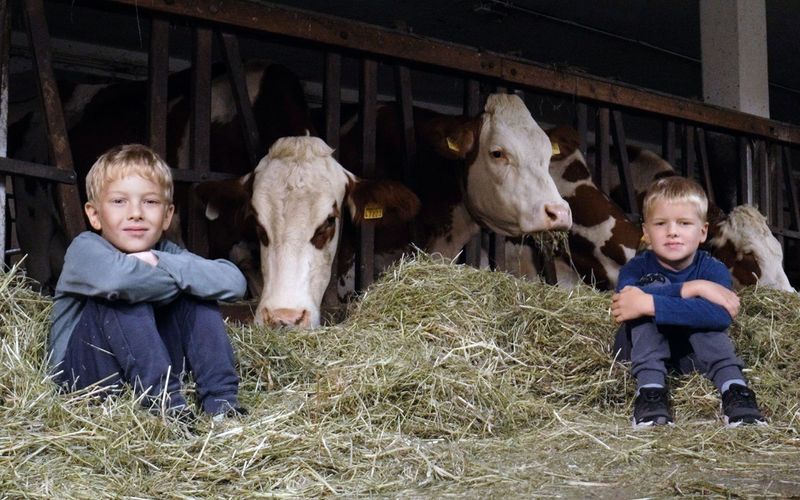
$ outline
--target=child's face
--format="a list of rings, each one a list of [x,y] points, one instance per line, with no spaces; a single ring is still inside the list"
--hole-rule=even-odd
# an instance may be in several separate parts
[[[124,253],[135,253],[152,249],[169,225],[174,211],[174,206],[163,199],[162,190],[159,185],[141,177],[133,175],[108,183],[100,194],[99,199],[85,204],[85,211],[93,228],[100,231],[103,237]]]
[[[674,202],[656,201],[649,211],[648,218],[643,227],[644,233],[649,242],[650,247],[662,265],[675,271],[679,271],[690,265],[700,244],[706,240],[708,223],[702,221],[694,204],[686,202]]]

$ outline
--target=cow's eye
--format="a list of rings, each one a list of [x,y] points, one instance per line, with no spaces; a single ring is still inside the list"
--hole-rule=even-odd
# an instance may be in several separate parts
[[[334,236],[336,229],[336,215],[330,215],[316,230],[311,240],[312,245],[318,249],[322,250]]]
[[[493,158],[497,159],[501,159],[505,157],[505,153],[500,149],[496,149],[491,151],[490,150],[490,154]]]

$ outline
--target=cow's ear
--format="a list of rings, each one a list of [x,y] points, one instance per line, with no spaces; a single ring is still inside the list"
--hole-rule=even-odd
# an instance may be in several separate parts
[[[550,138],[553,149],[552,158],[556,160],[564,158],[573,153],[580,145],[580,138],[576,129],[566,126],[561,126],[548,130],[547,133]]]
[[[355,224],[359,224],[366,220],[374,221],[377,227],[388,226],[409,221],[415,217],[419,211],[421,204],[419,198],[409,189],[401,183],[389,180],[375,180],[351,179],[347,189],[345,200],[352,219]]]
[[[194,189],[195,193],[202,202],[205,208],[205,214],[208,220],[214,220],[218,218],[222,210],[227,209],[236,209],[248,206],[252,195],[253,174],[251,173],[237,179],[228,179],[220,181],[209,181],[196,185]]]
[[[430,121],[428,129],[422,131],[422,135],[429,138],[434,149],[442,156],[449,159],[464,159],[473,154],[477,147],[477,142],[480,118],[468,119],[461,117],[442,116]]]

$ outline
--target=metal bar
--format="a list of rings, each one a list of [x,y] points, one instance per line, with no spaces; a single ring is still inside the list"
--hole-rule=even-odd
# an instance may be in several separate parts
[[[687,124],[685,124],[682,136],[682,150],[681,169],[682,175],[688,178],[694,178],[694,155],[692,151],[694,148],[693,131],[693,127]]]
[[[191,86],[190,158],[191,168],[197,172],[208,172],[210,155],[209,145],[210,136],[211,78],[212,30],[206,28],[194,27],[194,44],[192,58],[193,66]],[[208,256],[208,246],[207,227],[202,212],[202,207],[196,197],[189,197],[188,204],[188,244],[190,249],[199,255]]]
[[[785,228],[785,214],[784,209],[786,197],[784,187],[780,183],[779,179],[785,178],[784,171],[786,167],[783,160],[783,147],[777,144],[770,144],[770,163],[772,170],[775,187],[774,200],[774,210],[775,218],[774,223],[779,228]],[[785,247],[784,236],[778,235],[778,239],[782,247]],[[787,191],[789,186],[787,185]]]
[[[324,80],[324,99],[323,103],[325,114],[325,139],[328,145],[334,149],[334,155],[338,160],[339,152],[341,109],[341,54],[328,51],[325,55]]]
[[[227,69],[232,90],[248,156],[252,168],[255,168],[265,152],[261,139],[246,83],[245,72],[240,53],[238,39],[235,34],[219,32],[219,39]]]
[[[416,191],[416,178],[415,173],[417,165],[417,151],[415,135],[414,113],[412,91],[411,73],[408,67],[397,63],[394,67],[395,90],[401,116],[401,125],[403,132],[403,147],[404,151],[403,176],[404,182],[412,191]],[[408,224],[411,235],[411,242],[419,246],[423,245],[418,240],[418,229],[416,221],[412,220]]]
[[[474,79],[466,79],[464,82],[464,89],[463,110],[465,115],[469,117],[477,116],[480,112],[480,103],[481,99],[480,92],[480,85],[478,81]],[[479,230],[467,243],[464,248],[464,256],[466,264],[474,267],[480,267],[481,247],[481,233]]]
[[[800,240],[800,231],[793,230],[772,226],[770,226],[770,230],[774,235],[796,240]]]
[[[147,85],[148,97],[147,133],[150,147],[163,158],[166,158],[167,146],[166,140],[167,128],[168,82],[169,72],[169,20],[154,16],[151,23],[150,41],[148,63],[148,81]]]
[[[76,175],[74,171],[70,171],[54,168],[53,166],[0,157],[0,173],[5,174],[9,174],[47,180],[67,184],[76,184]]]
[[[662,131],[662,156],[674,169],[676,162],[676,153],[675,149],[676,137],[676,125],[674,121],[665,119]]]
[[[73,162],[58,90],[52,67],[50,42],[42,0],[29,0],[25,2],[29,39],[37,79],[37,83],[43,103],[49,148],[51,158],[57,168],[68,171],[73,171]],[[72,239],[85,229],[84,216],[80,200],[80,196],[76,185],[60,183],[56,188],[59,209],[67,236]]]
[[[610,145],[609,141],[610,129],[610,119],[609,108],[602,107],[597,110],[595,130],[595,167],[593,173],[593,178],[596,185],[601,186],[602,191],[607,194],[610,193],[610,183],[608,175],[602,175],[610,166]]]
[[[588,131],[588,105],[582,102],[578,102],[576,105],[576,127],[579,137],[579,148],[585,159],[586,158],[588,147],[587,141]]]
[[[140,10],[150,10],[178,15],[350,49],[369,52],[374,56],[382,56],[421,63],[506,81],[510,83],[558,93],[578,99],[585,99],[619,107],[628,107],[668,116],[674,119],[693,121],[800,145],[800,127],[781,123],[740,112],[700,103],[694,100],[665,95],[582,74],[549,68],[529,61],[472,47],[445,42],[402,31],[389,29],[279,5],[240,0],[226,0],[223,5],[219,0],[144,2],[138,0],[109,0],[110,3],[124,4]]]
[[[10,39],[10,8],[8,0],[0,0],[0,161],[7,157],[8,135],[9,69]],[[6,175],[0,175],[0,270],[4,270],[6,262],[6,244],[8,231],[6,217],[7,200],[6,191]]]
[[[236,178],[237,176],[233,174],[209,171],[199,171],[188,169],[183,169],[171,168],[173,182],[178,183],[196,183],[210,181],[222,180]]]
[[[768,157],[764,141],[760,139],[756,141],[755,154],[755,162],[758,173],[758,187],[759,195],[758,206],[767,219],[768,224],[774,224],[774,215],[772,209],[772,194],[769,186]]]
[[[612,132],[617,151],[618,159],[618,169],[620,181],[620,185],[624,191],[625,199],[628,205],[628,213],[633,215],[634,219],[638,219],[638,205],[627,152],[627,144],[621,112],[614,109],[611,113],[613,123]]]
[[[362,61],[359,101],[362,126],[362,177],[369,179],[374,177],[376,165],[376,122],[377,100],[377,72],[378,64],[376,60],[365,57]],[[373,282],[374,272],[374,253],[375,231],[374,222],[366,220],[360,225],[360,250],[358,254],[357,279],[357,286],[359,290],[365,289]]]
[[[791,151],[785,146],[781,146],[784,177],[787,191],[787,197],[789,204],[790,222],[792,227],[796,230],[800,230],[800,199],[798,199],[797,185],[792,173]]]
[[[697,157],[697,161],[700,166],[704,184],[704,186],[708,199],[712,204],[716,204],[715,197],[706,147],[705,133],[703,129],[699,127],[695,127],[695,149]]]
[[[749,139],[745,137],[738,137],[739,151],[739,169],[740,173],[739,178],[739,204],[754,204],[754,183],[753,162],[752,158],[753,154]]]

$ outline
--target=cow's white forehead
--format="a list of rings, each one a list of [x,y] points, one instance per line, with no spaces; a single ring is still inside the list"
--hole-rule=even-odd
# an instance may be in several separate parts
[[[319,138],[311,137],[286,137],[278,140],[267,155],[259,164],[255,171],[252,202],[262,224],[266,226],[271,226],[278,221],[268,219],[272,217],[291,218],[296,228],[305,224],[318,224],[320,220],[306,220],[305,217],[318,217],[324,212],[329,211],[334,204],[340,206],[350,176],[332,156],[333,150]],[[308,229],[313,232],[315,226]]]

